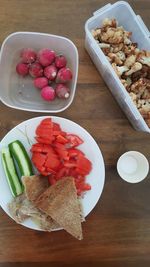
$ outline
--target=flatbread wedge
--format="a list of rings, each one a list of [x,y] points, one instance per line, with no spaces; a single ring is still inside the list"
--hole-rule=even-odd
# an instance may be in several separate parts
[[[48,180],[47,177],[42,177],[42,175],[33,175],[31,176],[23,176],[22,179],[23,184],[25,188],[25,193],[27,198],[32,202],[33,202],[46,190],[49,186]]]
[[[48,215],[52,217],[59,225],[69,233],[75,237],[80,240],[83,238],[82,231],[81,220],[82,222],[81,210],[77,195],[76,189],[73,177],[65,177],[57,182],[57,183],[50,187],[43,193],[39,196],[35,202],[37,207]]]
[[[60,228],[60,225],[54,221],[51,217],[44,213],[36,207],[35,202],[38,197],[49,187],[49,184],[47,178],[40,175],[35,175],[31,176],[26,176],[22,177],[22,181],[25,189],[25,193],[27,200],[23,202],[19,211],[26,215],[32,218],[40,227],[43,230],[51,231]]]

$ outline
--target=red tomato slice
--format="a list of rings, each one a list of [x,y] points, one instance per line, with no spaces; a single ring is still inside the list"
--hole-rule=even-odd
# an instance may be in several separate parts
[[[58,180],[64,177],[69,175],[69,169],[65,167],[63,167],[59,170],[58,171],[56,175],[56,179]]]
[[[53,123],[51,118],[47,118],[43,119],[40,123],[40,125],[44,125],[42,126],[46,125],[50,125],[52,129],[53,127]]]
[[[35,137],[36,141],[42,144],[51,144],[52,142],[52,140],[44,137]]]
[[[81,155],[84,156],[84,153],[78,149],[76,148],[71,148],[73,149],[68,149],[69,157],[72,158],[76,158]]]
[[[75,160],[70,160],[68,161],[67,161],[63,163],[65,167],[69,168],[73,168],[76,167],[77,164]]]
[[[85,175],[89,174],[90,170],[91,172],[92,166],[92,165],[90,161],[85,157],[80,155],[77,160],[77,166],[76,171],[80,174]]]
[[[44,166],[49,169],[49,168],[54,170],[58,170],[56,169],[58,168],[60,164],[60,160],[55,156],[50,155],[52,154],[47,154],[47,158],[45,162]]]
[[[70,141],[69,142],[70,147],[75,147],[83,143],[83,140],[78,136],[74,134],[67,134],[66,138]]]
[[[36,152],[35,151],[32,155],[32,160],[34,164],[36,167],[41,169],[43,166],[44,168],[44,166],[47,156],[44,154]]]
[[[63,144],[69,143],[68,142],[68,141],[65,137],[60,134],[58,136],[57,134],[56,141],[57,142]]]
[[[58,123],[53,123],[53,131],[61,131],[61,127],[60,126]]]

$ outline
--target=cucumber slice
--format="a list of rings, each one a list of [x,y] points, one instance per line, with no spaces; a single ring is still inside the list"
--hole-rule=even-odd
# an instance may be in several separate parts
[[[8,183],[12,194],[15,197],[19,195],[23,192],[23,189],[18,176],[17,173],[14,163],[13,158],[11,156],[10,152],[8,148],[3,148],[1,152],[2,154],[2,162],[4,170],[7,180]]]
[[[12,156],[15,160],[18,166],[21,176],[28,176],[33,175],[33,173],[31,161],[24,146],[23,145],[19,140],[15,140],[17,141],[14,141],[8,145],[10,152]]]

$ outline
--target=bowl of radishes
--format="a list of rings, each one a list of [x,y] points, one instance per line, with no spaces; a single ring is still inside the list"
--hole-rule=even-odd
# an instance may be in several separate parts
[[[1,88],[0,98],[3,103],[10,107],[26,111],[54,113],[62,111],[69,107],[73,100],[75,95],[78,72],[78,52],[76,47],[72,41],[67,38],[60,36],[43,33],[29,32],[17,32],[9,35],[4,41],[1,48],[0,57]]]

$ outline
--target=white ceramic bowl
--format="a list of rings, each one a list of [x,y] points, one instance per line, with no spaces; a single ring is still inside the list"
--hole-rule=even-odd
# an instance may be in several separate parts
[[[0,58],[0,100],[6,105],[10,107],[22,110],[37,112],[41,112],[52,113],[60,112],[64,110],[69,107],[73,100],[75,94],[78,72],[78,52],[76,47],[72,41],[64,37],[44,33],[30,32],[16,32],[9,35],[4,41],[1,47]],[[32,48],[37,50],[37,51],[43,48],[49,48],[53,50],[58,54],[62,54],[66,55],[68,63],[67,66],[70,67],[73,73],[73,78],[69,85],[71,92],[70,96],[67,100],[57,99],[53,101],[49,102],[42,100],[40,94],[40,90],[34,88],[33,83],[33,79],[28,76],[23,78],[16,73],[16,64],[18,63],[20,55],[20,51],[24,48]]]
[[[149,170],[149,163],[146,157],[141,153],[137,151],[129,151],[125,153],[119,158],[119,159],[117,163],[117,171],[121,178],[130,183],[136,183],[140,182],[147,177]]]

